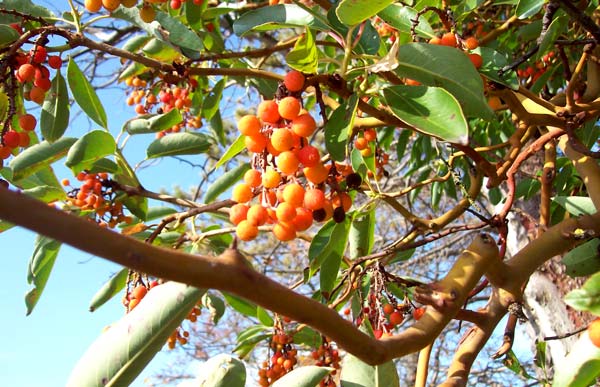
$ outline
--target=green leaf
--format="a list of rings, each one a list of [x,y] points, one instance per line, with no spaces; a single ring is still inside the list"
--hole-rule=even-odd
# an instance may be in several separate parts
[[[166,43],[162,40],[156,38],[152,38],[143,46],[142,50],[145,55],[153,59],[165,62],[171,62],[180,57],[180,52],[171,45]]]
[[[148,147],[146,152],[148,158],[154,158],[179,155],[188,155],[205,153],[211,148],[211,143],[206,135],[199,133],[182,132],[180,133],[173,133],[153,141]]]
[[[303,345],[316,348],[320,345],[322,340],[321,336],[318,332],[311,328],[307,326],[303,326],[300,330],[295,332],[293,336],[294,343],[298,345]]]
[[[204,46],[199,36],[194,32],[188,28],[185,24],[163,12],[157,12],[156,16],[156,20],[160,25],[160,27],[168,31],[169,42],[179,47],[199,52],[204,50]]]
[[[590,197],[571,196],[567,197],[563,196],[555,196],[552,200],[563,207],[571,214],[574,216],[590,215],[596,212],[596,209]]]
[[[147,212],[147,217],[146,215],[145,221],[149,221],[165,217],[169,215],[173,214],[177,212],[174,208],[170,207],[162,206],[159,206],[155,207],[150,207]]]
[[[214,86],[209,94],[205,96],[202,105],[202,115],[205,119],[210,120],[216,113],[219,109],[222,97],[223,90],[226,82],[226,78],[221,78]]]
[[[542,41],[539,45],[538,51],[536,55],[537,60],[541,60],[548,50],[554,46],[554,43],[559,37],[562,34],[567,30],[569,21],[569,17],[561,11],[559,11],[560,13],[555,14],[553,19],[551,23],[543,37]]]
[[[566,273],[572,277],[587,276],[600,271],[600,239],[595,238],[575,248],[563,256],[562,262],[566,267]]]
[[[242,164],[237,167],[226,172],[216,179],[213,184],[209,186],[204,197],[204,203],[210,203],[217,199],[218,196],[227,190],[241,179],[247,170],[251,169],[250,164]]]
[[[69,58],[69,62],[67,68],[67,78],[73,97],[84,113],[85,113],[95,122],[103,128],[108,129],[108,125],[106,113],[103,106],[94,89],[83,72],[79,68],[73,58]]]
[[[274,322],[273,318],[269,315],[268,311],[267,311],[263,308],[259,306],[257,306],[257,314],[256,314],[259,321],[265,326],[273,326]]]
[[[162,114],[149,114],[138,117],[128,121],[125,123],[124,128],[129,134],[142,134],[153,133],[169,129],[173,126],[179,124],[183,119],[179,110],[180,109],[171,109],[168,113]]]
[[[314,387],[326,376],[334,370],[332,368],[313,366],[304,366],[295,369],[285,375],[272,384],[272,387]]]
[[[123,45],[122,49],[130,52],[135,53],[143,47],[143,46],[152,38],[146,35],[135,35],[127,40]]]
[[[87,133],[76,141],[69,150],[65,164],[68,167],[76,174],[81,171],[87,169],[97,161],[108,155],[114,155],[116,148],[116,143],[111,134],[103,130],[95,130]]]
[[[600,273],[596,273],[585,282],[582,288],[571,291],[564,298],[566,303],[575,309],[581,311],[588,311],[596,315],[600,316]]]
[[[251,31],[265,31],[269,30],[293,27],[307,27],[324,31],[330,28],[322,20],[316,17],[304,9],[294,4],[281,4],[272,6],[259,8],[245,13],[233,23],[233,30],[236,35],[241,36]]]
[[[411,33],[412,24],[411,20],[415,19],[417,15],[417,11],[413,8],[398,4],[391,4],[377,14],[384,20],[384,21],[400,31],[406,33]],[[420,17],[419,23],[415,29],[415,32],[422,37],[431,38],[435,36],[435,33],[425,17]]]
[[[199,385],[201,387],[244,387],[246,380],[246,370],[244,364],[239,360],[227,354],[220,354],[209,359],[202,365],[201,374],[198,379]]]
[[[478,117],[486,119],[494,118],[494,113],[488,105],[483,92],[483,83],[479,74],[466,54],[452,47],[422,43],[409,43],[399,47],[399,65],[396,71],[400,76],[416,80],[425,85],[442,87],[452,94],[460,103],[466,115],[470,117]]]
[[[468,125],[458,102],[452,95],[442,88],[422,86],[410,86],[400,85],[383,89],[386,102],[396,116],[426,134],[434,136],[448,142],[464,144],[468,144]]]
[[[67,382],[67,387],[95,386],[117,387],[129,385],[139,374],[162,347],[175,328],[183,321],[205,291],[174,282],[168,282],[152,289],[142,300],[138,306],[104,332],[88,349],[80,359],[71,373]]]
[[[502,76],[498,75],[499,70],[510,64],[506,56],[491,48],[487,47],[480,47],[473,51],[474,52],[480,54],[483,60],[483,64],[481,68],[479,68],[479,72],[489,79],[504,85],[514,90],[517,90],[519,86],[519,81],[515,71],[510,71],[503,74]]]
[[[516,8],[515,13],[519,19],[526,19],[532,16],[537,14],[541,9],[545,2],[545,0],[519,0]]]
[[[541,183],[538,179],[530,178],[525,178],[518,183],[515,190],[515,194],[516,198],[523,198],[524,200],[528,200],[535,196],[541,187]]]
[[[35,4],[30,0],[2,0],[0,3],[0,8],[8,10],[15,10],[21,13],[32,16],[46,18],[52,18],[56,17],[53,12],[44,7]],[[14,21],[20,21],[21,19],[20,17]]]
[[[331,115],[324,128],[325,142],[326,148],[332,159],[336,161],[344,161],[347,156],[347,149],[348,141],[353,129],[358,103],[358,96],[354,93],[350,98],[339,106]]]
[[[37,144],[31,146],[12,159],[9,166],[12,170],[14,180],[19,180],[28,176],[60,159],[66,155],[70,148],[77,140],[76,138],[63,137],[54,142],[43,141]]]
[[[91,173],[96,173],[105,172],[113,174],[118,172],[119,169],[117,164],[113,161],[107,158],[101,158],[93,163],[87,170]]]
[[[309,253],[310,269],[309,276],[312,277],[320,268],[320,279],[321,291],[325,293],[330,292],[335,282],[339,269],[342,257],[346,248],[350,226],[350,222],[347,216],[344,221],[340,223],[336,223],[332,220],[325,224],[321,230],[316,234],[309,248]]]
[[[360,213],[354,216],[350,227],[349,236],[348,256],[353,260],[359,257],[367,255],[371,252],[374,244],[374,238],[376,219],[375,208],[373,208],[364,213]]]
[[[139,187],[140,185],[139,181],[133,170],[126,160],[122,155],[118,149],[117,150],[116,161],[120,172],[113,176],[117,182],[121,184]],[[148,210],[148,199],[138,195],[123,195],[122,198],[123,203],[128,210],[134,215],[143,221],[145,221]]]
[[[245,135],[239,135],[238,137],[230,146],[224,153],[220,159],[219,159],[214,168],[215,170],[217,169],[245,149]]]
[[[222,294],[227,302],[234,310],[247,316],[253,317],[257,317],[257,306],[250,302],[236,296],[232,295],[228,293],[222,292]]]
[[[392,360],[381,365],[372,366],[365,363],[351,354],[347,354],[342,362],[341,383],[341,387],[399,387],[399,381],[396,368]]]
[[[393,0],[343,0],[338,3],[336,10],[336,13],[341,22],[348,25],[356,25],[373,16],[393,3]]]
[[[112,298],[119,293],[125,288],[127,278],[129,270],[128,268],[124,268],[110,278],[98,291],[93,297],[90,303],[89,311],[92,312],[94,311]]]
[[[50,142],[54,142],[60,138],[65,132],[69,122],[69,98],[65,80],[58,70],[55,77],[52,81],[50,90],[47,92],[46,97],[43,103],[40,119],[40,126],[43,137]]]
[[[507,368],[516,374],[526,379],[531,379],[531,376],[527,373],[525,369],[516,356],[512,350],[509,350],[502,362]]]
[[[46,203],[52,202],[65,199],[66,195],[65,191],[61,188],[53,186],[45,185],[40,185],[35,187],[23,190],[23,194],[24,193]]]
[[[236,354],[241,358],[243,358],[249,354],[256,346],[259,343],[263,341],[272,336],[270,333],[265,333],[271,330],[270,327],[259,325],[261,326],[251,326],[247,328],[238,334],[237,340],[237,344],[233,351]]]
[[[25,301],[27,309],[27,316],[31,313],[39,300],[47,282],[53,267],[61,245],[61,243],[55,240],[42,236],[38,235],[34,245],[34,250],[28,266],[27,282],[34,287],[28,291],[25,297]]]
[[[133,77],[139,75],[143,73],[147,70],[147,67],[137,62],[133,62],[124,68],[119,75],[118,81],[120,82],[124,81],[128,78]]]
[[[355,28],[352,34],[352,38],[353,40],[358,38],[358,42],[352,50],[360,54],[376,55],[378,53],[381,43],[381,39],[378,33],[368,20],[362,28]],[[340,36],[347,36],[349,30],[348,26],[340,21],[336,13],[336,8],[332,7],[327,14],[327,21]],[[359,30],[361,34],[359,38],[358,36]]]
[[[286,56],[286,61],[289,67],[290,67],[301,72],[312,74],[317,72],[318,62],[318,52],[315,44],[313,32],[309,29],[306,29],[305,33],[296,42],[293,48]]]
[[[210,312],[213,324],[217,324],[220,319],[223,315],[225,311],[225,305],[224,301],[220,298],[210,293],[205,293],[202,299],[202,303]]]
[[[0,24],[0,47],[4,47],[7,46],[18,39],[20,36],[18,32],[14,29],[8,25],[2,24]]]
[[[593,385],[595,380],[600,374],[600,348],[595,346],[591,341],[586,331],[576,342],[571,349],[570,353],[562,361],[558,362],[554,365],[555,369],[554,380],[552,384],[553,387],[585,387]]]

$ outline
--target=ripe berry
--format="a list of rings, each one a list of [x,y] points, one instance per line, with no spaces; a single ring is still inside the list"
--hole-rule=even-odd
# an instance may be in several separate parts
[[[85,1],[84,5],[87,11],[94,13],[99,12],[102,6],[102,0],[85,0]]]
[[[468,55],[471,62],[472,62],[476,69],[478,69],[483,65],[483,61],[482,57],[478,54],[474,53],[469,53]]]
[[[263,151],[265,148],[267,144],[268,139],[261,134],[258,135],[254,136],[249,136],[245,137],[245,142],[246,148],[250,151],[255,153],[259,153]]]
[[[59,69],[62,65],[62,60],[60,56],[56,55],[51,55],[53,56],[48,56],[48,64],[51,68],[55,69]]]
[[[390,314],[389,319],[390,323],[395,326],[400,324],[403,322],[404,318],[401,312],[397,311],[394,311],[394,312]]]
[[[36,118],[33,115],[29,114],[24,114],[19,117],[19,125],[23,131],[32,131],[35,129],[37,122]]]
[[[253,196],[251,187],[248,184],[244,183],[240,183],[233,188],[232,193],[232,199],[238,203],[242,203],[247,202],[251,200]]]
[[[343,208],[342,207],[338,207],[333,210],[333,214],[332,216],[334,220],[336,223],[340,223],[344,221],[345,219],[345,212]]]
[[[301,114],[293,119],[291,126],[292,131],[299,136],[304,137],[308,137],[312,135],[316,128],[316,123],[313,117],[309,114]]]
[[[44,103],[46,93],[45,90],[44,90],[39,87],[34,86],[30,91],[29,94],[29,99],[34,102],[40,105]]]
[[[348,194],[344,192],[342,192],[335,194],[332,198],[332,204],[334,208],[338,208],[339,207],[343,208],[345,212],[349,211],[352,205],[352,198]]]
[[[120,3],[120,0],[102,0],[103,7],[110,12],[111,12],[115,10],[119,7]]]
[[[233,205],[230,209],[229,218],[232,224],[237,225],[243,220],[246,220],[249,209],[248,205],[240,203]]]
[[[257,114],[260,119],[265,122],[272,123],[276,123],[280,120],[280,116],[278,110],[278,106],[276,102],[272,100],[265,100],[260,103],[257,109]]]
[[[144,298],[147,293],[148,289],[143,285],[139,285],[132,291],[131,296],[134,299],[142,300],[140,299]]]
[[[256,136],[260,134],[261,124],[257,117],[254,115],[246,115],[241,118],[238,122],[238,130],[243,134],[249,136]]]
[[[290,70],[286,75],[284,79],[284,84],[289,91],[294,92],[301,91],[304,86],[305,79],[304,75],[300,72],[296,70]]]
[[[253,240],[257,236],[259,231],[257,226],[252,225],[251,223],[246,220],[243,220],[237,225],[236,230],[236,236],[243,241],[248,241]]]
[[[47,57],[47,51],[45,47],[40,45],[36,45],[30,50],[30,54],[34,63],[40,64],[45,62]]]
[[[301,107],[300,101],[296,97],[288,96],[279,101],[278,108],[279,115],[283,118],[288,120],[292,120],[296,118],[299,114]]]
[[[273,168],[269,168],[263,173],[262,178],[262,183],[263,187],[268,188],[275,188],[279,185],[281,181],[281,177],[279,173],[275,170]]]
[[[171,0],[170,3],[171,8],[175,10],[180,9],[182,4],[181,1],[182,0]]]
[[[121,4],[123,7],[130,8],[134,7],[137,3],[137,0],[121,0]]]
[[[31,140],[29,134],[26,132],[20,132],[18,133],[19,137],[19,141],[18,146],[23,148],[29,146]]]
[[[5,133],[3,137],[3,141],[4,145],[11,148],[15,148],[19,146],[20,136],[19,138],[19,133],[13,130],[10,130]]]
[[[455,34],[451,32],[447,32],[449,33],[445,33],[441,38],[441,44],[446,46],[455,47],[456,47],[457,43]]]
[[[295,174],[299,166],[299,162],[298,158],[294,152],[290,151],[284,151],[277,156],[276,161],[277,166],[280,170],[282,172],[289,175]]]
[[[312,183],[317,185],[323,183],[327,179],[329,172],[328,168],[327,168],[322,164],[320,163],[316,165],[311,167],[305,167],[303,170],[305,177]]]
[[[363,136],[368,142],[374,141],[377,139],[377,135],[375,130],[371,128],[364,131]]]
[[[600,348],[600,318],[597,318],[589,324],[588,329],[589,338],[595,346]]]
[[[383,307],[383,312],[388,315],[389,315],[394,312],[395,309],[393,305],[391,304],[385,304]]]
[[[283,199],[285,202],[290,204],[295,207],[299,207],[303,205],[305,193],[305,189],[301,185],[297,183],[292,183],[285,186],[282,193]]]
[[[466,49],[471,50],[476,49],[479,45],[478,41],[475,37],[471,36],[472,37],[469,37],[464,41]]]
[[[326,200],[324,192],[322,190],[315,188],[306,190],[304,197],[304,207],[310,210],[317,210],[323,208]]]
[[[271,139],[271,143],[274,149],[281,152],[290,150],[294,144],[294,138],[292,133],[289,129],[285,128],[281,128],[279,129],[275,129],[272,134]]]
[[[19,67],[17,71],[17,75],[19,79],[22,83],[28,82],[34,79],[35,73],[35,68],[32,64],[28,63],[25,63]]]
[[[368,141],[366,138],[362,137],[358,138],[356,138],[354,142],[354,145],[357,150],[363,150],[369,147]]]
[[[413,311],[413,317],[415,320],[419,320],[424,314],[426,310],[424,310],[426,309],[422,307],[420,308],[415,308]]]
[[[146,23],[151,23],[155,18],[156,13],[155,12],[154,8],[149,4],[144,4],[140,10],[139,13],[140,18]]]
[[[293,220],[295,218],[296,214],[296,208],[292,205],[286,202],[285,202],[278,204],[276,211],[276,216],[279,221],[284,222],[289,222]]]
[[[428,43],[431,44],[437,45],[441,45],[442,44],[442,40],[438,37],[436,35],[435,37],[431,38]]]
[[[261,225],[265,224],[268,218],[268,214],[267,210],[261,204],[256,204],[251,206],[247,213],[247,217],[246,218],[250,224],[257,226],[261,226]]]
[[[308,229],[312,225],[313,221],[313,216],[312,211],[302,207],[298,207],[296,210],[296,215],[291,223],[292,223],[297,231],[303,231]]]
[[[273,228],[273,233],[278,240],[283,241],[289,241],[295,239],[296,235],[296,231],[292,224],[284,222],[278,222]]]
[[[306,167],[312,167],[320,163],[320,157],[319,153],[318,148],[308,145],[300,149],[297,153],[298,158],[301,163]]]
[[[262,181],[261,175],[260,171],[253,169],[249,169],[244,175],[244,181],[250,186],[254,188],[260,186]]]

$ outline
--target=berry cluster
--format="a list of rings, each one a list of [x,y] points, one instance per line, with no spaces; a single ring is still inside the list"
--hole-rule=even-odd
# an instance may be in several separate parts
[[[178,342],[181,345],[185,345],[188,343],[189,335],[189,331],[185,330],[180,324],[171,334],[167,340],[167,345],[170,350],[173,350]],[[201,309],[197,304],[189,313],[185,318],[192,323],[196,322],[198,317],[201,313]]]
[[[270,385],[287,373],[291,371],[294,366],[297,362],[297,350],[292,347],[293,337],[287,334],[282,329],[277,329],[271,340],[270,349],[274,352],[269,361],[264,362],[258,372],[259,378],[259,385],[262,387],[266,387]]]
[[[16,79],[24,85],[24,98],[41,105],[45,98],[47,91],[51,88],[50,71],[45,65],[45,62],[51,69],[59,69],[62,65],[62,60],[60,56],[56,55],[48,55],[47,50],[42,44],[37,44],[32,47],[28,53],[20,52],[15,56],[16,71],[15,72]],[[15,26],[15,29],[20,30],[20,27]]]
[[[93,13],[99,12],[103,8],[110,12],[115,11],[120,6],[131,8],[138,4],[138,0],[85,0],[85,9]],[[141,7],[139,9],[139,15],[142,20],[147,23],[153,22],[156,16],[156,12],[152,4],[164,4],[169,3],[170,8],[176,10],[180,9],[185,0],[144,0]],[[204,0],[193,0],[194,5],[202,5]]]
[[[398,304],[394,297],[390,295],[387,296],[387,300],[381,298],[372,292],[368,297],[368,305],[362,308],[362,314],[357,320],[357,324],[360,325],[364,319],[368,319],[373,329],[374,336],[378,339],[384,336],[392,335],[391,331],[404,322],[405,315],[412,308],[406,304]],[[417,314],[419,318],[423,315],[420,311]]]
[[[284,82],[285,90],[291,94],[276,100],[265,100],[259,104],[257,115],[247,115],[238,120],[238,129],[245,137],[245,145],[252,154],[252,169],[246,172],[243,182],[233,188],[232,199],[238,203],[230,209],[230,220],[236,227],[236,234],[243,241],[253,240],[258,234],[258,227],[264,224],[273,224],[273,233],[278,240],[287,241],[294,239],[297,231],[303,231],[309,228],[314,221],[325,221],[331,218],[338,222],[343,221],[346,213],[352,205],[352,200],[347,191],[360,185],[361,179],[359,175],[351,173],[351,168],[339,170],[336,164],[325,165],[321,160],[319,150],[309,144],[309,137],[316,131],[316,122],[310,114],[302,108],[301,100],[295,96],[303,89],[305,80],[303,73],[293,70],[286,75]],[[255,204],[250,203],[255,196],[259,196],[259,203]],[[301,175],[307,181],[303,184],[300,179]]]
[[[458,40],[455,34],[451,32],[447,32],[440,37],[434,37],[429,40],[429,44],[441,45],[458,48],[464,50],[470,51],[476,49],[479,45],[478,40],[473,36]],[[473,64],[477,69],[481,67],[483,63],[482,57],[478,53],[466,53]]]
[[[74,188],[67,194],[68,200],[71,204],[84,210],[91,211],[94,215],[93,219],[102,227],[114,228],[118,223],[123,222],[128,224],[132,222],[132,218],[123,214],[123,203],[117,199],[117,193],[113,190],[111,181],[106,173],[94,173],[80,172],[76,178],[83,184],[78,188]],[[65,186],[70,186],[69,179],[63,179],[62,184]]]
[[[340,357],[338,351],[327,338],[323,338],[323,343],[316,350],[311,353],[312,358],[316,361],[316,366],[330,367],[335,369],[319,383],[319,387],[335,387],[336,385],[333,379],[337,372],[340,368]]]
[[[536,61],[533,66],[528,66],[524,69],[517,69],[517,74],[520,79],[525,83],[530,82],[535,82],[545,73],[552,63],[554,59],[555,54],[552,50],[542,57],[541,61]]]
[[[181,122],[166,130],[157,133],[157,138],[162,137],[168,133],[180,131],[187,127],[195,129],[202,127],[201,117],[193,115],[190,111],[192,104],[191,94],[198,85],[197,81],[191,77],[184,86],[171,85],[165,83],[156,94],[152,91],[156,89],[158,82],[149,86],[148,81],[138,77],[130,77],[125,80],[125,84],[131,89],[127,98],[126,103],[130,106],[135,105],[135,110],[138,115],[146,114],[154,110],[159,114],[167,113],[173,109],[177,109],[181,111],[183,118]]]

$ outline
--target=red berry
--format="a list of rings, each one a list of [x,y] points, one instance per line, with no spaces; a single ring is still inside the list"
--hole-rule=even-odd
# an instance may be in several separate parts
[[[18,133],[17,132],[13,130],[9,130],[4,134],[3,139],[4,145],[11,148],[14,148],[18,146],[20,141],[20,137]]]
[[[55,69],[59,69],[62,65],[62,61],[61,57],[57,55],[53,55],[48,57],[48,64],[51,68]]]
[[[33,59],[33,62],[36,63],[40,64],[45,62],[47,57],[47,51],[45,47],[38,45],[37,45],[29,51]]]
[[[24,63],[26,64],[21,65],[17,71],[17,75],[19,79],[22,83],[28,82],[34,79],[35,75],[35,68],[32,64],[28,63]]]
[[[37,123],[36,119],[33,115],[29,114],[24,114],[19,117],[19,125],[23,131],[32,131],[34,130]]]

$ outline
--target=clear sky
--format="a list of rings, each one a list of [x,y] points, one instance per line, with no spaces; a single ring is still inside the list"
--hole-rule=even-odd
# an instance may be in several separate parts
[[[119,319],[125,313],[118,296],[93,313],[88,312],[89,303],[94,294],[111,275],[120,269],[117,265],[66,246],[62,247],[45,290],[33,313],[26,317],[24,295],[29,289],[26,278],[27,266],[32,253],[35,234],[26,230],[14,228],[1,234],[0,274],[3,282],[0,288],[0,343],[0,385],[15,387],[47,387],[64,386],[71,369],[90,344],[98,337],[105,326]],[[169,189],[177,184],[186,190],[199,182],[199,175],[189,165],[173,159],[166,159],[151,168],[140,171],[139,176],[145,187],[152,190]],[[110,130],[113,134],[119,131],[124,121],[136,115],[131,107],[126,106],[124,94],[116,89],[99,94],[108,113]],[[135,163],[143,159],[146,145],[155,137],[150,134],[131,139],[128,143],[127,152]],[[143,379],[165,366],[170,356],[161,354],[140,376],[132,386],[143,386]],[[80,117],[74,121],[67,131],[67,136],[78,136],[95,127]],[[35,0],[33,2],[55,10],[68,10],[66,0],[53,1]],[[58,161],[55,170],[59,178],[69,178],[73,181],[73,174]],[[34,110],[33,114],[39,117],[39,110]],[[77,107],[73,107],[72,114],[78,111]]]

